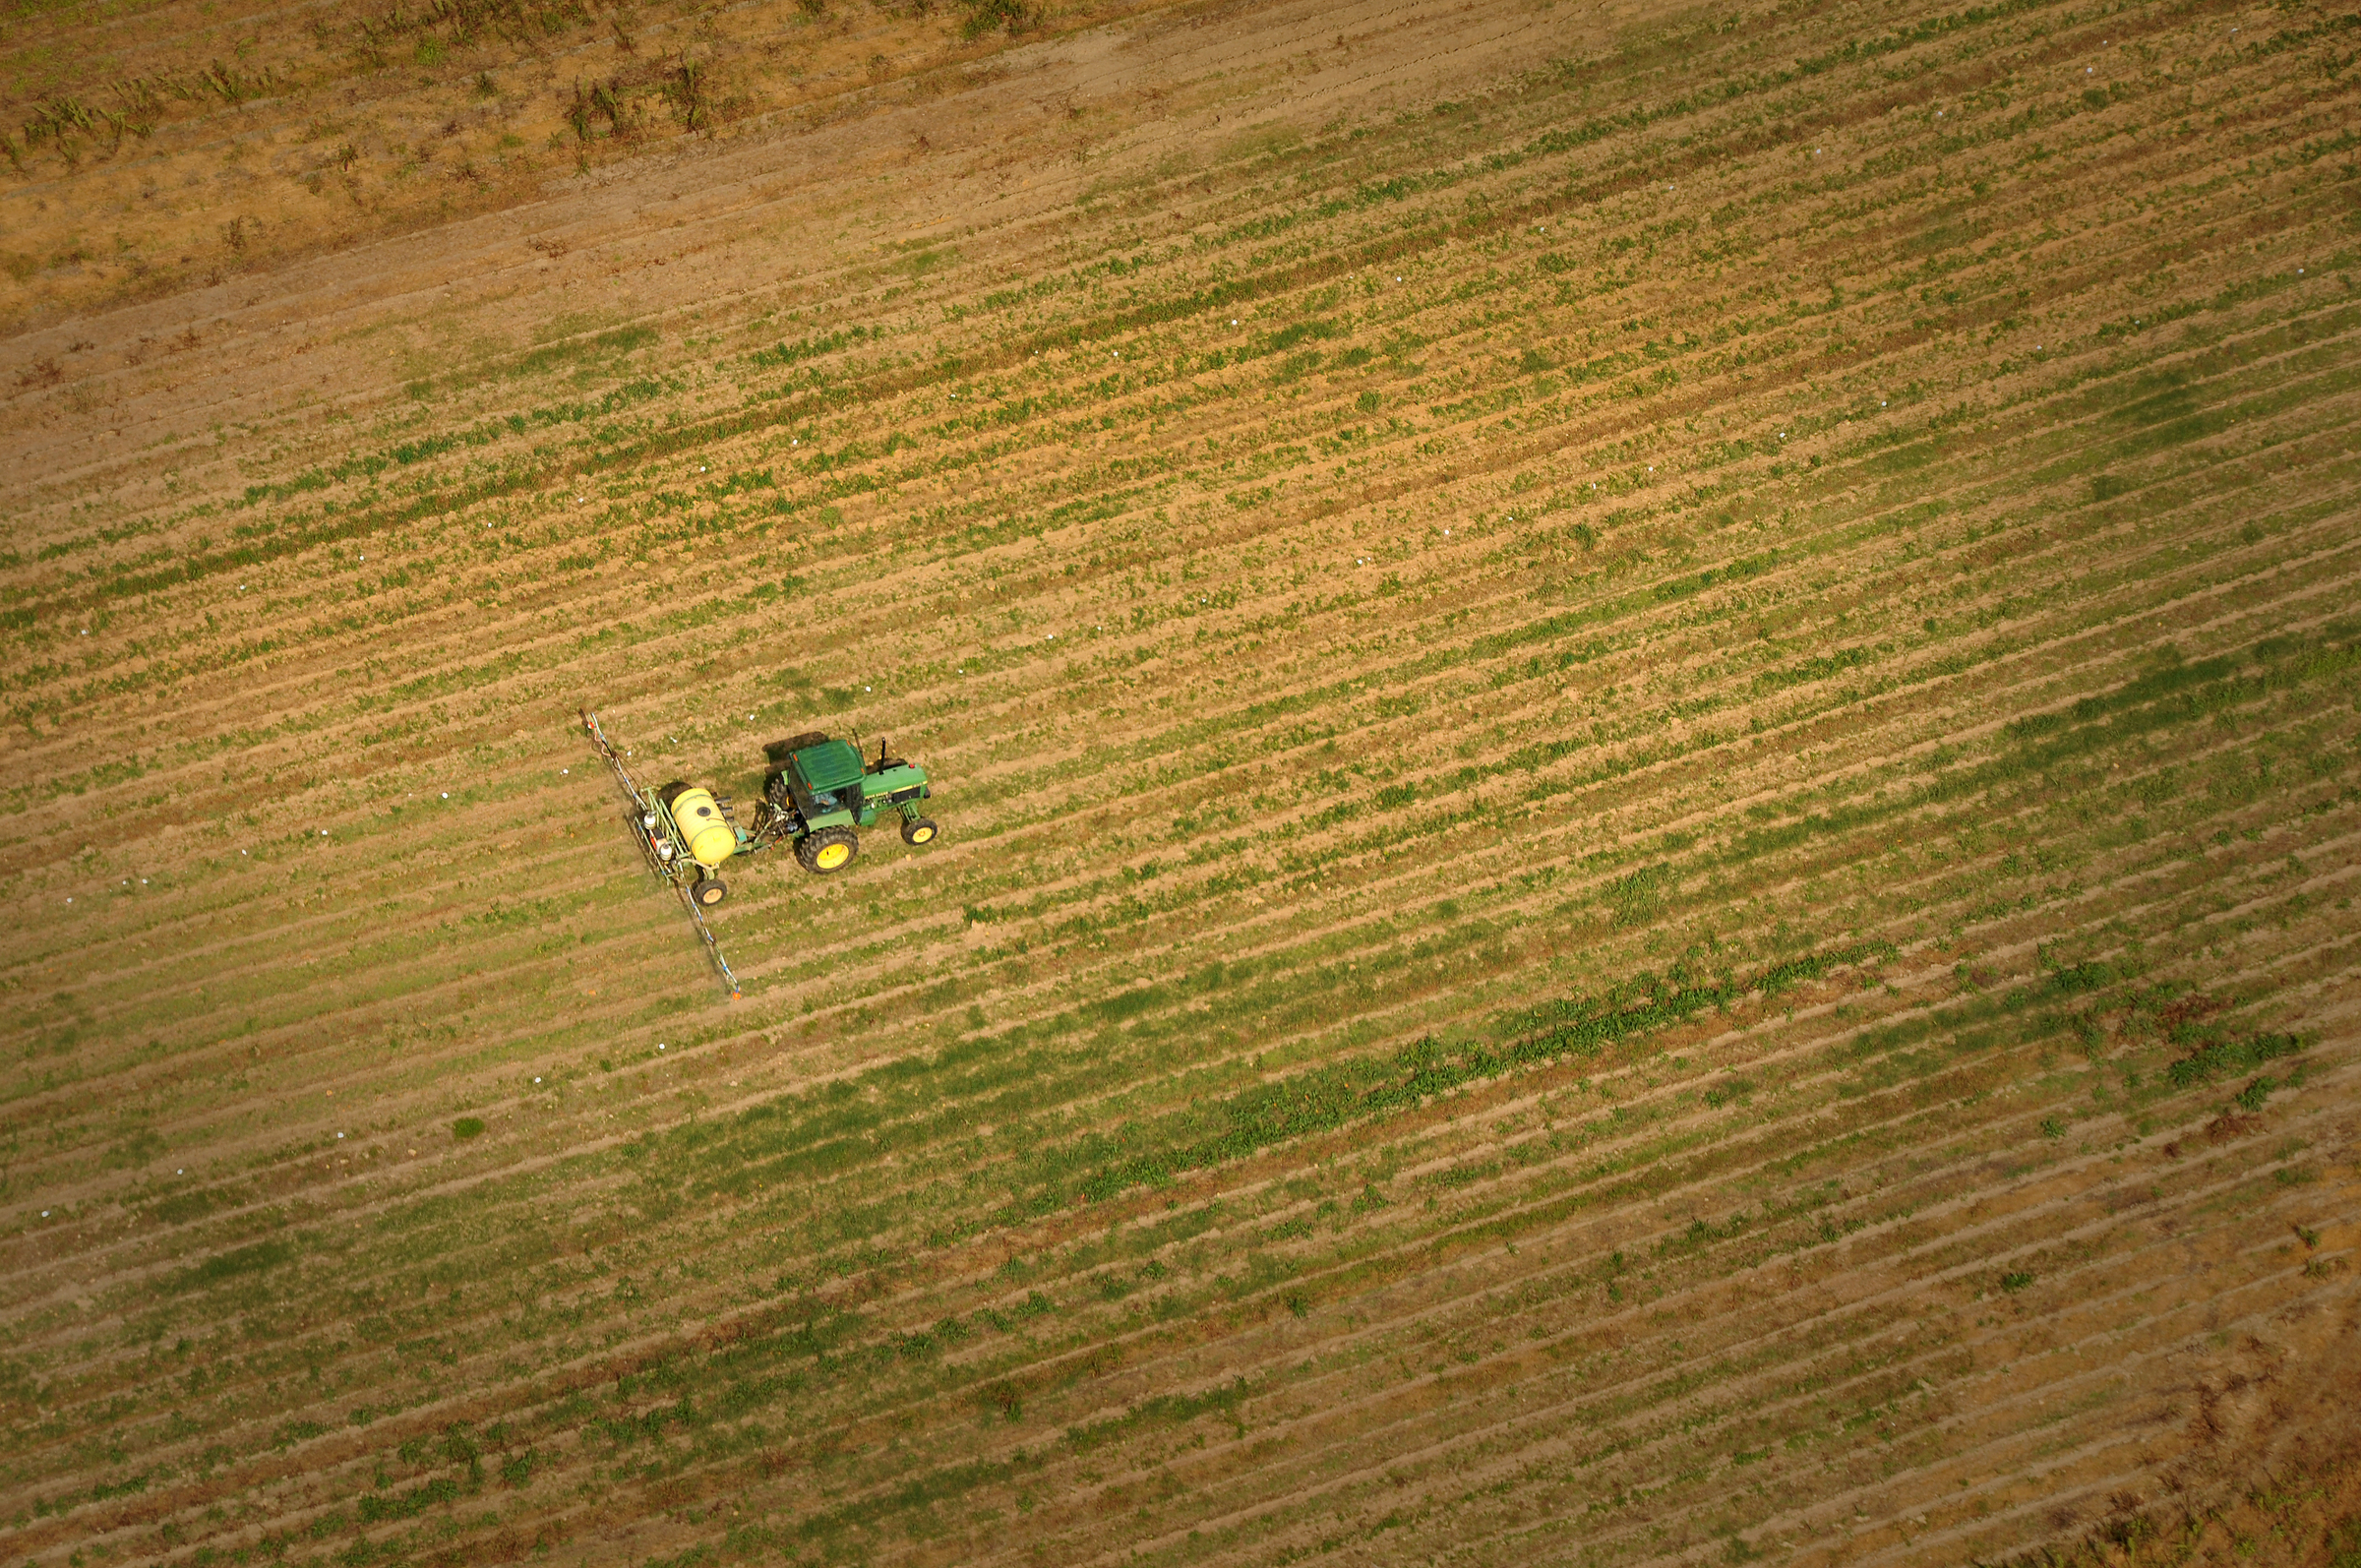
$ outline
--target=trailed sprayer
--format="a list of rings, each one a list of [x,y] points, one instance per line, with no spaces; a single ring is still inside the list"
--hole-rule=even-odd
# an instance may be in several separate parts
[[[781,843],[792,843],[798,862],[810,873],[825,875],[847,868],[860,853],[860,832],[886,817],[897,818],[904,843],[922,847],[938,837],[938,825],[919,809],[931,794],[927,773],[880,744],[877,760],[869,761],[857,744],[813,731],[764,748],[771,766],[750,824],[739,823],[731,798],[684,780],[645,790],[635,780],[591,712],[582,713],[583,725],[632,804],[636,836],[651,867],[678,891],[701,939],[735,996],[740,990],[702,914],[729,895],[720,870],[732,860],[753,856]]]

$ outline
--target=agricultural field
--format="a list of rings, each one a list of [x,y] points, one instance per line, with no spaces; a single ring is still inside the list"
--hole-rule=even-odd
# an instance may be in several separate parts
[[[0,1559],[12,1564],[949,1564],[2346,1562],[2361,1552],[2361,1036],[2360,16],[2321,0],[1639,4],[1247,3],[272,6],[17,3],[0,26],[10,154],[0,173],[0,846],[13,928],[0,949]],[[922,762],[943,835],[810,876],[783,851],[735,867],[713,925],[737,997],[636,848],[586,708],[640,776],[759,795],[767,742],[817,728]]]

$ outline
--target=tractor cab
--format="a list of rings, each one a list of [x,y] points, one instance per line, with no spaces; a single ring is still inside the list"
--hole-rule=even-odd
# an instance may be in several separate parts
[[[827,739],[790,754],[785,766],[774,777],[774,799],[779,785],[802,816],[806,829],[854,824],[869,825],[863,818],[865,769],[861,754],[846,740]]]

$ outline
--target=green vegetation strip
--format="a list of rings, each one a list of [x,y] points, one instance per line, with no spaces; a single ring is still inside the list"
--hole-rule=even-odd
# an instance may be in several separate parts
[[[1428,1036],[1384,1056],[1333,1062],[1221,1098],[1170,1120],[1126,1123],[1109,1134],[1088,1134],[1059,1164],[1097,1163],[1074,1186],[1074,1196],[1103,1201],[1133,1185],[1167,1183],[1182,1173],[1244,1158],[1289,1140],[1413,1107],[1424,1100],[1525,1066],[1595,1055],[1619,1041],[1678,1024],[1706,1009],[1725,1009],[1748,995],[1774,995],[1840,968],[1895,953],[1889,943],[1870,942],[1782,961],[1745,980],[1699,978],[1676,966],[1668,980],[1642,977],[1598,999],[1562,1002],[1540,1031],[1499,1047],[1445,1045]],[[807,1095],[800,1106],[759,1106],[723,1124],[694,1123],[631,1146],[640,1157],[659,1149],[665,1165],[688,1161],[707,1173],[698,1184],[708,1191],[749,1191],[798,1165],[820,1169],[857,1159],[890,1116],[889,1105],[866,1103],[857,1082]],[[1041,1195],[1024,1207],[1038,1213],[1056,1205],[1061,1193]]]

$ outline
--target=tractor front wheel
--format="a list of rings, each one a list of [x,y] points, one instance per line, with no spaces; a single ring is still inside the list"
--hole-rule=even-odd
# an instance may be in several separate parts
[[[918,846],[928,844],[938,834],[938,824],[928,817],[916,817],[903,820],[900,833],[907,845]]]
[[[711,908],[723,902],[727,895],[727,885],[719,878],[708,877],[700,879],[692,885],[690,892],[693,901],[700,908]]]
[[[845,869],[859,853],[858,836],[850,828],[830,827],[812,832],[796,842],[796,852],[800,863],[809,871],[816,874],[829,874]]]

